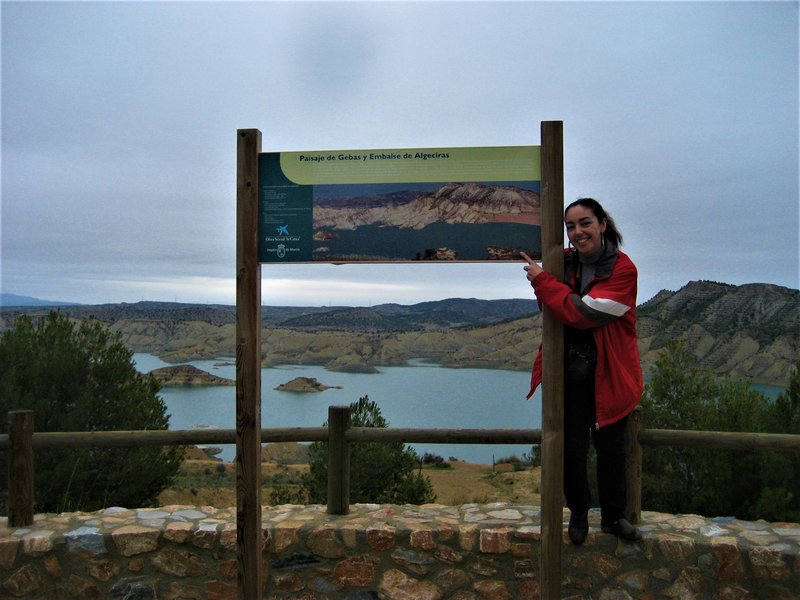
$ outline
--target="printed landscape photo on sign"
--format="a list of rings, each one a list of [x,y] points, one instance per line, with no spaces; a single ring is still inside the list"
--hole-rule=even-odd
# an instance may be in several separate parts
[[[540,146],[517,146],[509,147],[368,150],[263,153],[259,154],[259,262],[316,262],[507,261],[519,259],[520,250],[536,258],[541,255]]]

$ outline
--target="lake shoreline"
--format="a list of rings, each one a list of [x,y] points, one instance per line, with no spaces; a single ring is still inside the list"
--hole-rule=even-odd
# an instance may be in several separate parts
[[[482,428],[515,429],[522,427],[541,428],[541,408],[539,391],[530,401],[524,399],[530,384],[530,374],[503,370],[473,369],[454,369],[436,366],[429,362],[414,361],[410,367],[383,367],[379,374],[331,372],[317,366],[301,365],[285,365],[261,370],[262,386],[261,428],[320,427],[328,420],[328,407],[347,405],[367,396],[378,405],[389,426],[399,428]],[[173,430],[208,428],[236,429],[235,387],[187,386],[163,387],[160,393],[170,416],[169,428]],[[420,456],[426,452],[478,464],[490,464],[499,457],[531,453],[531,444],[419,444],[409,444]],[[274,389],[298,376],[313,378],[329,388],[317,393],[280,392]],[[210,360],[192,361],[192,365],[221,377],[235,379],[235,366],[221,356]],[[138,370],[145,373],[167,364],[152,354],[135,354],[134,359]],[[235,453],[234,445],[226,445],[221,458],[231,460]]]
[[[262,393],[261,428],[320,427],[327,421],[329,406],[347,406],[365,395],[377,403],[390,428],[495,429],[541,428],[541,386],[530,400],[524,399],[530,386],[529,373],[504,370],[451,368],[417,360],[406,367],[385,367],[377,374],[332,372],[319,366],[287,365],[261,369]],[[200,386],[165,386],[160,393],[170,415],[169,430],[209,428],[236,429],[236,396],[234,386]],[[533,452],[530,444],[441,444],[409,443],[420,456],[426,452],[475,464],[491,464],[511,455],[521,456]],[[330,389],[314,393],[283,392],[273,389],[298,376],[313,378]],[[208,360],[192,361],[192,366],[229,379],[235,379],[235,366],[223,356]],[[135,354],[134,359],[141,373],[167,364],[152,354]],[[756,386],[757,390],[774,398],[784,388]],[[221,458],[231,461],[235,454],[235,445],[225,445]]]

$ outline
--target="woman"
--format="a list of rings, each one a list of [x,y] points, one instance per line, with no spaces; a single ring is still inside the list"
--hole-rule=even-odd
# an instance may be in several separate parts
[[[523,253],[528,264],[524,268],[540,305],[546,306],[565,327],[564,494],[571,514],[567,533],[574,544],[582,544],[588,533],[588,513],[591,503],[587,474],[587,458],[590,440],[596,449],[598,486],[602,530],[629,541],[641,539],[641,533],[625,519],[626,485],[624,439],[627,418],[639,402],[643,387],[636,333],[637,270],[630,258],[618,249],[623,239],[611,218],[595,199],[581,198],[569,205],[565,212],[565,224],[571,248],[565,250],[565,276],[563,284]],[[530,396],[542,381],[542,351],[540,347],[533,369]]]

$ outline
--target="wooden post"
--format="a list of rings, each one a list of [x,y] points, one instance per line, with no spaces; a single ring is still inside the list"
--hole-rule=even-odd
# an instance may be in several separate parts
[[[638,405],[630,415],[626,424],[625,440],[626,470],[627,481],[626,486],[626,507],[625,514],[630,523],[635,524],[639,522],[641,517],[642,470],[642,449],[639,439],[639,434],[642,428],[642,407]]]
[[[238,595],[241,600],[260,600],[262,595],[263,570],[262,565],[261,480],[261,273],[258,258],[258,180],[259,153],[261,148],[261,132],[254,129],[238,130],[237,157],[237,246],[236,259],[237,279],[236,304],[236,455]]]
[[[327,497],[327,513],[334,515],[346,515],[349,511],[350,463],[349,445],[345,435],[351,424],[351,412],[349,406],[330,406],[328,413],[329,443],[329,456]]]
[[[8,428],[11,447],[9,452],[8,469],[8,507],[9,527],[24,527],[32,525],[34,520],[34,476],[32,439],[34,428],[34,412],[29,410],[17,410],[8,413]]]
[[[542,506],[541,529],[542,548],[540,558],[541,597],[546,600],[561,599],[563,520],[563,422],[564,418],[563,397],[564,390],[563,361],[564,348],[563,327],[545,306],[543,317],[542,448],[541,502]],[[563,235],[563,122],[555,121],[541,123],[541,231],[543,268],[562,281],[564,272]]]

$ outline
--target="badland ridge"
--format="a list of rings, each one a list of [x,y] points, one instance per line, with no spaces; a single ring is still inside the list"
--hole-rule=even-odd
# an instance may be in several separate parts
[[[375,224],[380,226],[422,228],[435,222],[454,223],[483,223],[491,221],[519,221],[537,225],[540,221],[540,198],[538,192],[507,186],[489,186],[475,183],[465,184],[450,183],[431,193],[403,192],[362,197],[352,197],[341,199],[319,199],[314,210],[314,227],[318,239],[325,239],[325,235],[335,235],[326,230],[353,230],[361,226]]]
[[[408,305],[386,304],[369,307],[264,307],[262,311],[262,365],[291,364],[323,365],[330,370],[371,372],[381,365],[403,365],[411,359],[426,359],[450,367],[528,370],[541,340],[542,317],[534,300],[496,300],[452,299]],[[800,357],[800,291],[770,284],[732,285],[707,281],[692,281],[678,291],[663,290],[638,307],[640,348],[643,368],[647,374],[668,340],[683,339],[701,366],[736,380],[786,386],[791,368]],[[152,353],[171,363],[235,355],[235,307],[223,305],[197,305],[156,302],[60,307],[61,312],[73,318],[94,317],[119,333],[132,351]],[[0,308],[0,331],[8,327],[19,314],[43,315],[53,308],[24,306]]]

